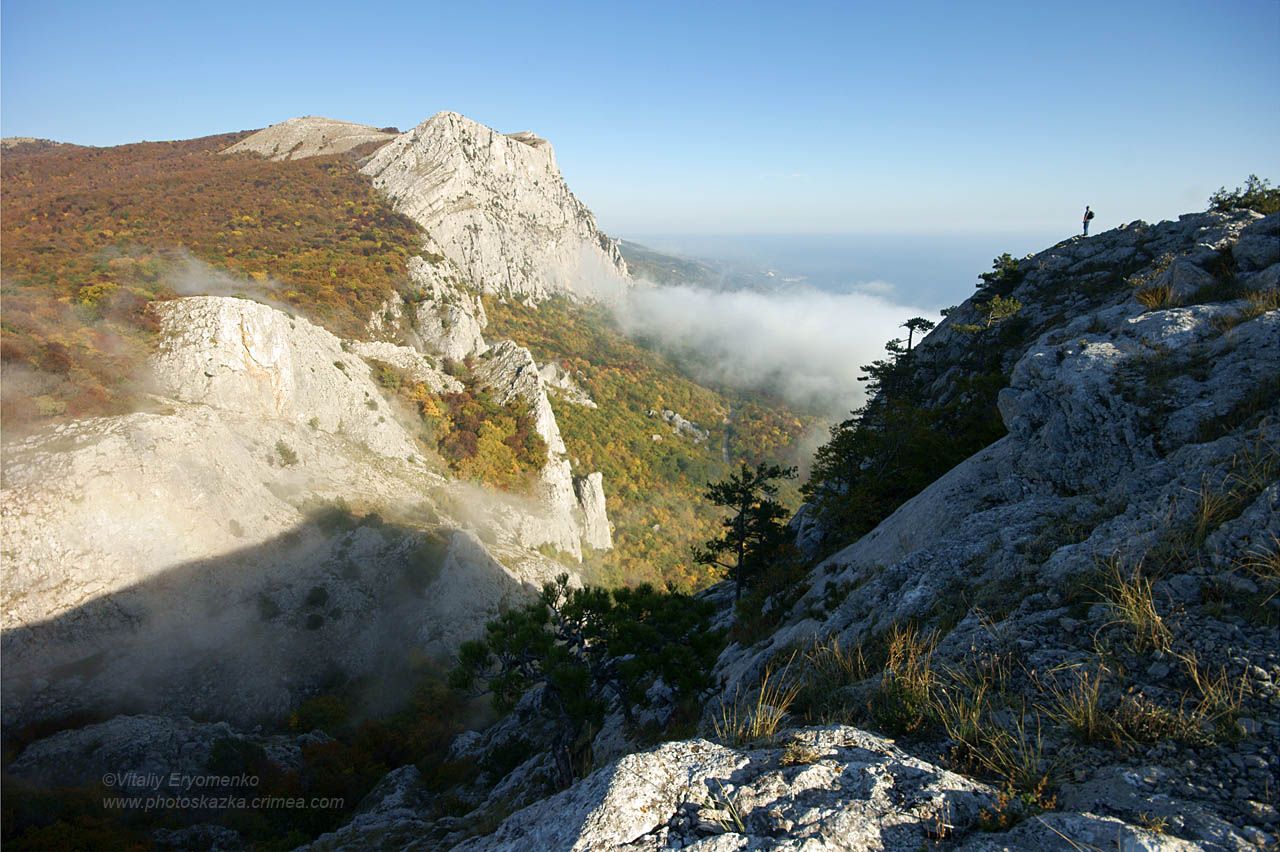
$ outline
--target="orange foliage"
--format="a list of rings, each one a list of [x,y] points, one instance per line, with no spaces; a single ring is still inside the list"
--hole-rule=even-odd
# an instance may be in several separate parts
[[[175,296],[165,276],[183,251],[251,282],[279,281],[275,297],[343,336],[359,335],[368,316],[406,277],[406,259],[419,249],[418,227],[390,207],[358,172],[357,154],[274,163],[250,155],[222,156],[217,153],[244,134],[230,134],[180,142],[141,143],[108,148],[19,146],[6,152],[0,167],[2,186],[3,357],[6,367],[25,366],[29,372],[9,371],[20,380],[5,400],[6,418],[107,413],[130,406],[134,393],[129,381],[148,349],[152,322],[146,309],[149,301]]]

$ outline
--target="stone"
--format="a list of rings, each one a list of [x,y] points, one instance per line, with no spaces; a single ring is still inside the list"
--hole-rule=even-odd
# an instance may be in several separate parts
[[[466,287],[461,274],[449,260],[441,257],[433,262],[416,255],[408,263],[410,278],[416,289],[412,309],[413,325],[409,337],[415,347],[448,359],[461,361],[471,355],[485,353],[489,348],[482,335],[488,321],[481,298]]]

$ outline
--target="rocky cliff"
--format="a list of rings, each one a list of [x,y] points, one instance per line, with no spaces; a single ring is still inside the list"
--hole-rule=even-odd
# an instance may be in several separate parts
[[[377,152],[363,170],[400,210],[426,229],[441,254],[460,270],[465,280],[486,292],[539,299],[556,292],[602,297],[613,295],[626,285],[626,267],[616,243],[598,230],[593,215],[571,192],[560,174],[550,142],[528,133],[505,135],[455,113],[441,112],[393,140]]]
[[[337,669],[347,676],[374,676],[408,647],[443,659],[496,613],[562,571],[539,547],[580,559],[582,549],[612,546],[601,475],[574,477],[538,368],[529,352],[509,342],[486,343],[482,290],[530,296],[562,289],[581,292],[595,265],[626,275],[615,248],[560,179],[549,144],[529,135],[503,136],[453,114],[442,114],[403,136],[330,119],[296,118],[248,136],[224,152],[287,159],[335,155],[395,138],[395,154],[369,162],[377,181],[426,226],[420,253],[409,260],[406,287],[367,320],[367,340],[345,340],[301,317],[247,299],[197,296],[155,304],[158,339],[148,366],[151,395],[143,413],[68,422],[5,446],[4,714],[6,722],[115,711],[194,713],[237,721],[281,714]],[[500,493],[455,480],[420,438],[412,416],[386,395],[374,373],[389,368],[441,396],[466,390],[450,371],[465,359],[479,389],[529,415],[549,452],[530,495]],[[468,199],[483,199],[484,216],[468,213]]]
[[[382,395],[362,352],[446,391],[457,383],[420,352],[387,344],[351,344],[298,317],[243,299],[192,296],[160,305],[161,344],[154,358],[154,411],[73,422],[6,447],[5,532],[5,718],[19,720],[113,707],[250,719],[287,710],[323,670],[336,665],[353,674],[377,671],[390,646],[404,643],[444,657],[497,611],[563,570],[528,548],[547,542],[576,553],[580,534],[569,474],[563,475],[571,506],[482,494],[433,466],[407,427],[407,419]],[[494,366],[492,382],[518,381]]]

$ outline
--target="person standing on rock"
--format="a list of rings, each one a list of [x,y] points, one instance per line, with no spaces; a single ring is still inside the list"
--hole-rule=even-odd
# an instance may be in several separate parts
[[[1091,219],[1094,218],[1094,214],[1087,204],[1085,210],[1083,217],[1083,236],[1087,237],[1088,233],[1089,225]]]

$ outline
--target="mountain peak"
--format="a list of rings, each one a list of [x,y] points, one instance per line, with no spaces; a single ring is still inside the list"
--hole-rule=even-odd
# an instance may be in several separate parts
[[[568,292],[583,296],[608,296],[626,284],[627,268],[615,241],[600,233],[591,211],[571,193],[558,168],[551,143],[528,131],[506,135],[458,113],[440,112],[383,146],[362,170],[401,212],[424,227],[442,254],[452,261],[476,287],[487,292],[542,298],[554,292]]]

